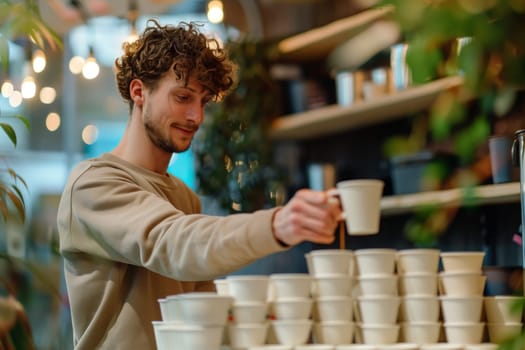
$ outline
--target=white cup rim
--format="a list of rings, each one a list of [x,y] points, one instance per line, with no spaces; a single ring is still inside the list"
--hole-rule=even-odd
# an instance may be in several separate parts
[[[343,188],[355,186],[384,186],[384,181],[379,179],[349,179],[351,180],[347,180],[341,181],[336,183],[336,187],[339,188]]]

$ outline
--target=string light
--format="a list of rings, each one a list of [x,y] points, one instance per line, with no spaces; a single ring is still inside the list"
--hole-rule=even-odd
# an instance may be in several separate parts
[[[32,75],[31,70],[32,69],[29,62],[26,62],[24,66],[24,77],[23,81],[21,85],[21,93],[23,98],[25,99],[29,99],[33,98],[36,94],[36,83]]]
[[[14,90],[10,96],[9,97],[9,103],[11,107],[15,108],[21,105],[22,101],[22,95],[20,91]]]
[[[33,98],[36,94],[36,83],[33,77],[32,76],[28,76],[24,78],[24,79],[21,86],[21,93],[23,98],[25,99],[29,99]]]
[[[70,71],[74,74],[78,74],[82,73],[82,69],[85,61],[83,57],[79,56],[75,56],[71,58],[68,65]]]
[[[218,0],[212,0],[208,2],[207,11],[207,16],[208,20],[212,23],[219,23],[223,21],[224,15],[223,9],[223,5],[222,1]]]
[[[6,98],[10,97],[14,90],[14,86],[10,80],[5,80],[2,85],[1,88],[1,94]]]
[[[56,98],[56,91],[54,88],[50,87],[43,87],[40,92],[39,97],[40,97],[40,101],[45,104],[50,104],[54,102]]]
[[[35,73],[39,73],[43,71],[45,68],[47,63],[45,53],[41,50],[37,50],[33,52],[32,63],[33,70]]]
[[[95,143],[98,137],[98,129],[95,125],[91,124],[90,124],[86,126],[85,126],[82,131],[82,139],[84,143],[89,145]]]
[[[61,119],[59,114],[55,112],[50,112],[47,116],[45,121],[46,127],[51,132],[55,131],[59,128],[61,123]]]
[[[82,74],[84,78],[89,80],[93,79],[97,77],[100,71],[100,68],[94,56],[93,48],[90,48],[90,51],[89,56],[85,61],[82,70]]]

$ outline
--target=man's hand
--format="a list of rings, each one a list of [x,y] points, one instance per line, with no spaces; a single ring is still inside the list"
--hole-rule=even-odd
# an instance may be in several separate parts
[[[316,243],[328,244],[333,242],[335,238],[334,233],[341,215],[341,208],[339,202],[332,197],[329,197],[326,192],[303,189],[298,191],[288,203],[283,208],[276,212],[272,223],[273,233],[276,239],[287,245],[295,245],[303,241],[310,241]]]

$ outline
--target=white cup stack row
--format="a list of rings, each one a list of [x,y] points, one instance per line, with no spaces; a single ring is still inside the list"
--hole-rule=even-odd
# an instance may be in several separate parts
[[[158,349],[225,350],[428,350],[495,350],[499,343],[522,332],[522,310],[510,312],[523,297],[513,296],[483,296],[486,278],[482,273],[483,252],[442,252],[436,249],[408,249],[402,250],[369,248],[356,250],[320,249],[305,254],[308,273],[279,273],[268,275],[231,275],[215,281],[217,293],[204,292],[182,294],[159,299],[163,321],[153,321]]]
[[[307,266],[315,281],[313,295],[318,306],[320,299],[315,287],[319,285],[319,281],[330,276],[349,276],[352,281],[350,295],[353,299],[354,340],[356,344],[385,345],[418,344],[421,348],[433,345],[453,346],[466,344],[465,348],[473,348],[494,349],[496,344],[520,333],[523,328],[522,318],[523,310],[519,310],[519,301],[524,299],[520,296],[483,296],[486,280],[482,272],[484,253],[475,251],[443,252],[437,249],[411,249],[399,250],[370,248],[341,253],[337,250],[325,250],[313,251],[307,254]],[[345,261],[344,253],[353,256],[348,265]],[[344,314],[340,306],[339,314]],[[513,305],[515,310],[510,312]]]

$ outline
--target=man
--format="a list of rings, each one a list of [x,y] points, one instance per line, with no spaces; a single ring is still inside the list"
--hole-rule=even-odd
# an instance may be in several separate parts
[[[112,152],[79,163],[70,175],[62,196],[57,219],[60,237],[60,247],[65,263],[65,275],[71,308],[75,349],[155,349],[155,340],[151,321],[161,319],[158,299],[173,294],[195,291],[214,290],[212,279],[226,274],[269,254],[281,251],[306,240],[318,243],[333,243],[337,219],[341,214],[339,205],[329,202],[326,193],[301,189],[284,207],[222,217],[202,216],[198,196],[176,178],[166,172],[173,153],[186,151],[204,118],[204,108],[208,102],[220,100],[234,85],[235,66],[214,40],[207,39],[194,24],[183,23],[178,26],[162,26],[151,20],[142,36],[134,43],[124,45],[124,53],[116,62],[116,75],[119,91],[130,107],[129,123],[120,142]]]

